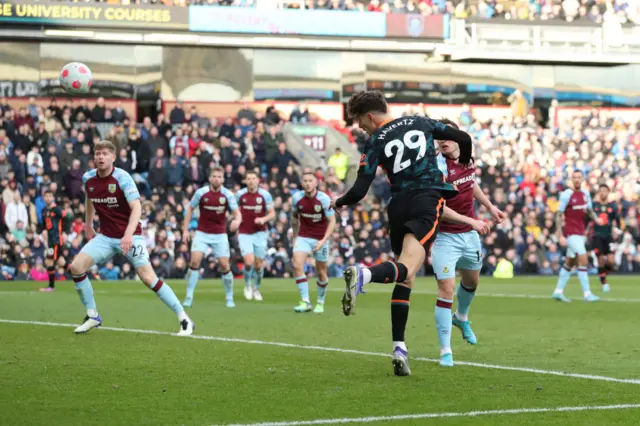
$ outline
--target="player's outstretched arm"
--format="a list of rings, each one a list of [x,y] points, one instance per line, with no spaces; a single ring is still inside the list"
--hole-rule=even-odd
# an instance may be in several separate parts
[[[361,173],[360,171],[364,169],[362,166],[359,170],[358,176],[353,186],[341,197],[336,200],[334,204],[337,208],[344,206],[352,205],[356,204],[365,197],[376,174]]]
[[[474,219],[460,214],[449,208],[450,207],[445,206],[443,210],[442,219],[444,221],[471,226],[474,230],[483,235],[488,233],[490,229],[489,225],[486,222]]]
[[[441,125],[436,125],[433,130],[433,135],[436,140],[450,140],[458,143],[460,150],[460,156],[458,160],[461,165],[468,165],[471,163],[472,155],[472,141],[469,134],[456,128],[439,123]]]
[[[494,205],[492,203],[482,190],[478,185],[474,185],[473,196],[474,194],[474,199],[478,201],[482,205],[490,212],[497,224],[498,223],[502,223],[506,217],[505,213],[503,212]]]

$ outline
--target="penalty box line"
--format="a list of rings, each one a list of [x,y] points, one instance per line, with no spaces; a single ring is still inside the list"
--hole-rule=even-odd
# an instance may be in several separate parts
[[[640,404],[620,404],[616,405],[594,406],[554,407],[556,408],[528,408],[497,410],[461,412],[428,413],[369,417],[349,418],[320,419],[304,421],[293,421],[271,422],[240,424],[234,424],[229,426],[296,426],[359,423],[369,423],[376,422],[424,419],[466,417],[492,416],[515,414],[550,413],[573,412],[636,409],[640,408]]]
[[[321,351],[391,358],[390,354],[384,353],[310,345],[305,345],[268,341],[200,335],[193,335],[189,336],[180,336],[181,338],[249,344]],[[583,374],[523,367],[519,367],[460,361],[456,361],[456,365],[500,370],[524,372],[528,373],[557,376],[590,380],[640,385],[640,379],[624,379],[605,376]],[[58,327],[75,328],[77,324],[19,320],[0,319],[0,323]],[[178,337],[175,333],[161,331],[137,329],[121,328],[102,326],[100,330]],[[423,357],[412,357],[411,360],[435,363],[440,360]]]

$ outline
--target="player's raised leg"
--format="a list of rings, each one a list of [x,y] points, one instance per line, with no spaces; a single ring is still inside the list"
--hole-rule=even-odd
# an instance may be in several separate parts
[[[458,237],[463,248],[463,255],[458,261],[456,266],[460,273],[461,279],[456,292],[457,308],[452,320],[453,325],[460,329],[464,340],[471,344],[477,344],[477,338],[471,327],[471,321],[469,321],[469,310],[474,298],[480,278],[480,271],[482,268],[482,248],[480,238],[478,232],[474,231],[458,234]]]
[[[309,295],[308,280],[304,270],[304,266],[308,257],[308,255],[311,251],[310,245],[304,242],[304,238],[298,237],[294,243],[293,260],[293,264],[294,274],[300,297],[300,303],[294,307],[294,311],[300,313],[309,312],[313,309],[310,300]]]
[[[180,327],[177,334],[181,336],[187,336],[192,334],[195,327],[193,322],[186,313],[178,298],[168,284],[164,283],[163,280],[159,279],[148,262],[144,264],[136,262],[134,265],[137,274],[146,286],[156,293],[163,303],[168,307],[177,315]],[[136,267],[136,263],[140,265]]]
[[[464,269],[460,271],[461,279],[456,292],[457,308],[452,320],[453,325],[460,329],[464,340],[473,345],[477,344],[477,338],[471,327],[471,322],[469,319],[469,311],[475,295],[479,281],[480,274],[480,270],[472,270]]]
[[[456,271],[456,266],[458,261],[462,255],[463,246],[460,234],[439,233],[436,238],[433,245],[431,255],[431,262],[437,283],[437,297],[434,310],[434,315],[438,339],[440,347],[440,365],[449,367],[454,365],[451,343],[452,319],[452,307],[454,294]]]
[[[204,255],[203,251],[199,247],[197,250],[194,248],[198,247],[196,242],[194,239],[191,255],[190,268],[187,275],[186,295],[182,305],[187,308],[192,307],[194,294],[199,278],[200,270],[200,266]]]
[[[111,248],[102,242],[99,236],[89,242],[75,258],[70,266],[70,271],[75,284],[75,288],[87,312],[82,324],[74,330],[76,334],[86,333],[93,328],[99,327],[102,323],[102,319],[98,313],[93,290],[91,283],[86,273],[95,264],[94,259],[96,256],[100,260],[109,258],[112,254]]]

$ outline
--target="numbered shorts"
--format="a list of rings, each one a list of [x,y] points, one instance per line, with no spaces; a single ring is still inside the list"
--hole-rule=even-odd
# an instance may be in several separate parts
[[[327,241],[318,252],[313,253],[313,250],[319,241],[318,239],[309,238],[303,237],[297,237],[294,245],[293,252],[303,252],[309,254],[313,254],[314,260],[321,262],[327,262],[329,257],[329,244]]]
[[[611,249],[611,245],[613,241],[611,237],[608,237],[597,235],[592,238],[591,243],[591,248],[596,254],[600,256],[604,255],[608,255],[612,253]]]
[[[581,235],[571,235],[566,238],[567,244],[567,249],[566,256],[572,259],[579,255],[583,255],[587,253],[586,246],[586,237]]]
[[[206,254],[208,248],[211,248],[213,255],[217,258],[230,258],[230,249],[228,237],[226,233],[222,234],[210,234],[199,231],[196,231],[192,244],[191,251],[198,251]]]
[[[98,234],[84,246],[81,252],[90,256],[93,260],[95,265],[102,266],[115,255],[122,252],[120,245],[121,243],[120,239],[107,237],[101,234]],[[131,250],[125,255],[135,268],[141,267],[149,264],[149,255],[146,247],[144,238],[139,235],[135,235],[132,240],[133,242]]]
[[[441,191],[436,189],[419,189],[395,194],[388,206],[389,230],[392,250],[397,257],[401,254],[405,234],[413,234],[420,242],[428,253],[435,239],[441,214],[444,206],[444,202]]]
[[[437,280],[455,278],[456,269],[477,271],[482,269],[482,248],[479,235],[475,230],[470,232],[454,234],[452,233],[439,233],[436,238],[431,250],[431,261]]]
[[[253,254],[256,258],[263,259],[266,257],[267,251],[267,244],[268,236],[266,231],[250,234],[239,234],[238,240],[242,256]]]

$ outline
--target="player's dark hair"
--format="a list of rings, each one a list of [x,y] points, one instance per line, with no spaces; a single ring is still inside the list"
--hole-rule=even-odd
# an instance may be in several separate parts
[[[576,173],[578,173],[582,175],[583,177],[584,175],[583,171],[579,169],[575,169],[574,171],[573,169],[572,175]]]
[[[347,113],[349,117],[354,118],[364,114],[373,112],[378,113],[387,113],[388,107],[386,100],[383,93],[379,91],[361,91],[352,96],[349,101],[347,107]]]
[[[610,191],[610,187],[606,184],[603,183],[599,185],[599,189],[605,188],[609,191]]]
[[[53,191],[49,190],[51,189],[46,189],[43,194],[43,195],[52,194],[53,196]]]
[[[439,120],[441,123],[454,128],[459,129],[459,126],[454,122],[453,121],[446,118],[444,118]]]

